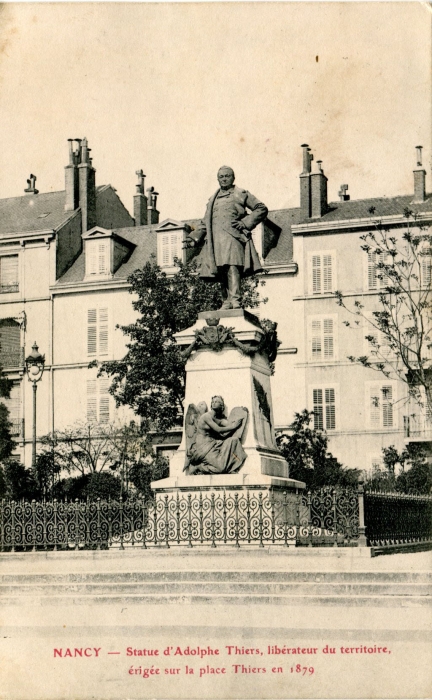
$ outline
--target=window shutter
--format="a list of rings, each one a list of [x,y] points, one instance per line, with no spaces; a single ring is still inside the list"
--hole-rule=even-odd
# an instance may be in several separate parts
[[[171,235],[171,239],[170,260],[170,264],[173,265],[174,263],[174,258],[177,257],[178,239],[178,237],[176,233],[175,233]]]
[[[99,311],[99,350],[98,354],[103,355],[108,353],[108,308],[100,308]]]
[[[323,320],[323,338],[324,354],[324,358],[333,358],[334,354],[334,348],[333,325],[333,319],[328,318]]]
[[[323,430],[324,426],[323,419],[323,389],[313,389],[313,400],[314,422],[314,428],[317,430]]]
[[[381,402],[380,400],[381,396],[380,386],[375,384],[369,387],[369,415],[370,423],[371,427],[380,427],[380,418]]]
[[[109,400],[109,379],[101,378],[99,381],[99,423],[108,423],[110,419]]]
[[[335,408],[335,391],[332,387],[328,389],[325,389],[325,400],[326,422],[326,429],[336,429]]]
[[[312,255],[312,294],[321,294],[321,255]]]
[[[1,277],[0,282],[2,291],[18,291],[18,256],[6,256],[0,258],[1,261],[0,272]]]
[[[9,421],[12,425],[11,432],[12,435],[19,435],[21,432],[21,388],[19,384],[14,384],[11,389],[10,393],[10,397],[3,400],[9,412]]]
[[[313,320],[311,326],[312,331],[311,334],[311,355],[313,360],[318,360],[322,359],[322,353],[321,330],[321,320]]]
[[[162,238],[162,266],[168,266],[169,264],[169,235],[163,235]]]
[[[382,386],[382,407],[383,423],[383,427],[393,427],[393,395],[392,386]]]
[[[95,355],[97,352],[97,309],[89,309],[87,317],[87,351],[88,355]]]
[[[98,244],[98,274],[106,274],[109,272],[108,257],[108,241],[100,241]]]
[[[96,242],[90,241],[86,243],[85,249],[87,268],[87,275],[97,275],[97,257]]]
[[[432,258],[431,254],[427,254],[422,257],[421,264],[421,287],[427,288],[431,286],[432,276]]]
[[[97,422],[97,379],[88,379],[87,382],[87,422]]]
[[[0,364],[4,367],[18,367],[21,363],[21,351],[20,338],[21,332],[18,325],[0,326]]]
[[[368,254],[368,289],[376,289],[378,280],[376,276],[376,253],[369,251]]]
[[[323,292],[332,292],[332,255],[323,255]]]

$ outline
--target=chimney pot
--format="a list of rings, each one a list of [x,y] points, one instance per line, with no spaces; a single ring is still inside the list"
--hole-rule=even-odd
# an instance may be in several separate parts
[[[417,158],[417,168],[413,171],[414,177],[414,198],[413,202],[418,203],[424,202],[426,199],[426,171],[422,167],[422,146],[416,146]]]
[[[342,184],[338,193],[340,201],[349,201],[351,196],[347,193],[348,189],[348,184]]]
[[[89,151],[87,138],[83,138],[80,145],[81,149],[81,161],[78,166],[79,194],[79,205],[81,209],[82,221],[82,231],[83,233],[92,228],[96,225],[96,193],[95,170],[92,165],[89,155]]]
[[[154,190],[156,189],[152,186],[147,189],[148,195],[148,223],[150,225],[159,223],[159,212],[156,207],[157,205],[157,197],[159,193]]]
[[[39,193],[39,190],[36,189],[35,185],[37,177],[33,174],[30,174],[29,179],[27,179],[27,181],[28,187],[23,191],[28,194],[33,194],[35,195]]]
[[[148,200],[144,193],[145,174],[144,174],[142,169],[135,171],[139,181],[136,184],[136,192],[134,196],[134,217],[136,226],[147,225],[148,221]]]
[[[328,211],[327,194],[327,178],[322,169],[322,161],[317,161],[317,171],[311,174],[310,178],[311,182],[311,217],[316,218],[323,216]]]

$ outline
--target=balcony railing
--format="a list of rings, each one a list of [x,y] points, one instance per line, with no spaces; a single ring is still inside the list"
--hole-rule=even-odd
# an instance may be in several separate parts
[[[16,282],[14,283],[4,284],[0,284],[0,293],[9,293],[18,292],[19,290],[19,284],[20,283]]]

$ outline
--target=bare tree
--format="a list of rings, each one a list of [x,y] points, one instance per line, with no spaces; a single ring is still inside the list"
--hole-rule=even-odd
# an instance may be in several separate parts
[[[422,224],[418,214],[406,208],[403,214],[407,222],[405,230],[400,233],[392,232],[379,220],[373,220],[374,229],[360,237],[362,242],[361,249],[367,253],[369,260],[368,274],[376,280],[378,307],[370,313],[363,300],[357,300],[351,305],[341,291],[336,292],[338,304],[355,317],[354,322],[344,321],[346,327],[358,327],[362,323],[366,323],[368,330],[366,335],[370,348],[369,355],[349,356],[349,360],[370,369],[378,371],[388,378],[399,379],[407,385],[409,395],[432,416],[432,311],[431,282],[432,238],[427,227]],[[372,206],[369,211],[372,217],[375,211]]]

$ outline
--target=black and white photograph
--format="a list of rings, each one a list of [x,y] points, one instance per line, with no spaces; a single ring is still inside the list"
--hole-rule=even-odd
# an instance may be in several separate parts
[[[432,276],[431,3],[425,2],[16,2],[0,4],[0,501],[0,698],[6,700],[284,700],[288,698],[428,698],[432,692]]]

